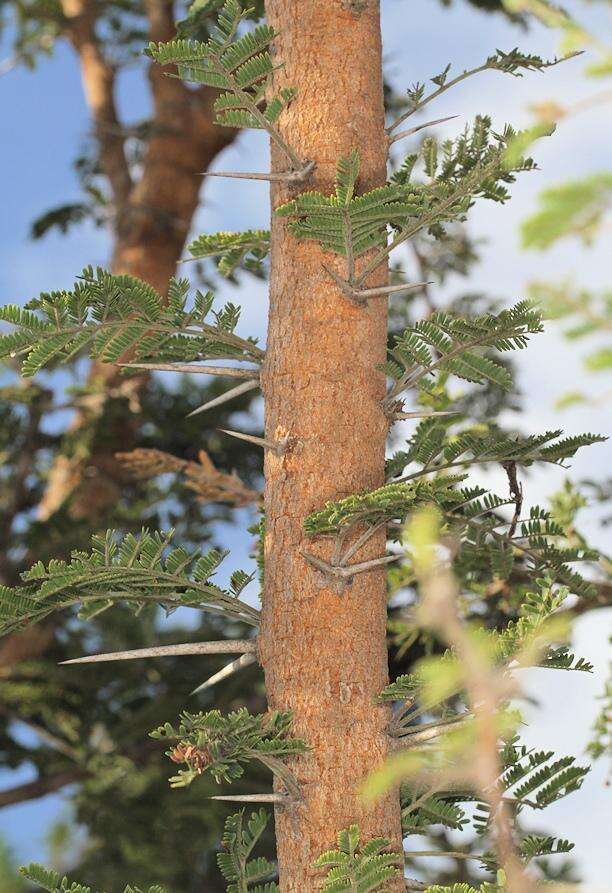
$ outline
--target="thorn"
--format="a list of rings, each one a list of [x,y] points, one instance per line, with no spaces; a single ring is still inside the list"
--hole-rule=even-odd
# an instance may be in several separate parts
[[[460,115],[455,115],[432,120],[396,134],[390,137],[388,141],[392,144],[399,140],[412,135],[428,127],[447,122],[456,118]]]
[[[226,434],[258,445],[265,449],[270,450],[278,455],[281,455],[286,452],[290,444],[291,439],[287,436],[276,442],[272,442],[266,439],[257,436],[222,428],[216,429]]]
[[[417,290],[433,283],[431,281],[418,283],[382,286],[373,288],[363,289],[356,289],[346,280],[339,276],[336,272],[324,265],[323,267],[328,274],[348,299],[362,307],[366,305],[368,300],[372,298],[381,297],[407,290]]]
[[[231,367],[219,366],[209,366],[199,365],[163,363],[119,363],[118,366],[126,368],[139,369],[151,371],[166,371],[186,373],[194,373],[225,376],[237,378],[254,379],[260,372],[256,369],[243,369]]]
[[[348,281],[339,276],[336,272],[323,264],[323,268],[334,281],[344,296],[354,303],[361,307],[365,306],[366,300],[359,297],[358,293],[351,285]]]
[[[304,551],[299,552],[305,559],[310,564],[325,574],[346,579],[360,573],[367,572],[401,559],[403,555],[390,555],[368,561],[345,566],[339,565],[332,565],[316,556]]]
[[[431,281],[424,281],[426,282],[413,283],[409,283],[398,285],[388,286],[384,286],[355,291],[357,295],[366,299],[379,296],[384,296],[406,290],[415,290],[423,288],[434,283]]]
[[[293,802],[293,798],[284,793],[272,793],[247,794],[237,795],[212,795],[208,799],[219,801],[236,802],[265,803],[269,803],[284,804]]]
[[[393,412],[389,414],[389,418],[396,421],[401,420],[442,416],[460,415],[461,413],[457,411],[439,411],[429,412],[416,411],[412,412]]]
[[[308,161],[301,169],[276,172],[239,172],[235,171],[221,172],[204,172],[201,176],[208,177],[217,177],[241,179],[263,180],[273,182],[283,182],[291,184],[300,184],[306,181],[314,171],[315,165],[315,161]]]
[[[204,654],[224,654],[228,653],[255,654],[257,649],[257,639],[250,640],[229,640],[180,644],[164,646],[158,646],[133,650],[107,653],[92,655],[60,662],[60,665],[92,663],[155,657]]]
[[[231,662],[200,685],[189,694],[194,695],[205,690],[233,674],[243,668],[251,665],[256,662],[255,656],[251,653],[245,653],[238,658]]]
[[[190,413],[185,417],[190,418],[209,409],[220,405],[242,394],[259,387],[259,379],[253,379],[245,382],[230,389],[223,394],[209,401]]]

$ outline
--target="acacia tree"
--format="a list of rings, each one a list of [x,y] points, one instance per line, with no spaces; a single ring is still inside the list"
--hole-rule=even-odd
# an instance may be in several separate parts
[[[501,672],[524,653],[548,668],[589,670],[556,640],[534,650],[533,639],[570,592],[588,599],[594,590],[568,565],[597,557],[583,548],[560,548],[555,542],[564,532],[537,506],[525,520],[517,468],[537,462],[560,463],[579,447],[602,439],[592,435],[562,439],[559,432],[511,438],[494,426],[485,431],[462,426],[450,406],[446,386],[451,377],[508,386],[508,371],[489,354],[525,347],[529,336],[542,330],[539,315],[527,304],[471,319],[437,312],[398,335],[387,363],[386,297],[414,286],[387,283],[390,252],[424,231],[442,239],[447,225],[464,217],[475,198],[503,201],[516,172],[531,168],[531,159],[508,160],[513,130],[496,135],[483,117],[455,141],[428,140],[386,181],[388,147],[423,127],[401,127],[408,118],[467,75],[487,68],[515,75],[552,64],[516,51],[495,53],[473,71],[451,79],[448,68],[433,79],[434,91],[413,87],[408,110],[385,128],[378,2],[294,5],[269,0],[268,23],[242,34],[245,12],[235,0],[226,0],[209,40],[180,39],[150,45],[149,52],[161,65],[175,64],[182,78],[223,91],[214,105],[218,123],[226,127],[261,127],[272,142],[272,233],[216,234],[195,242],[193,252],[259,260],[270,253],[271,301],[267,350],[236,334],[237,312],[231,304],[211,315],[214,296],[201,293],[187,306],[188,283],[172,280],[166,295],[134,277],[86,269],[72,292],[40,296],[25,309],[6,307],[2,316],[17,328],[2,340],[5,354],[22,357],[26,376],[87,348],[95,360],[126,367],[198,370],[198,361],[235,360],[215,372],[246,379],[225,397],[261,385],[266,405],[265,456],[266,492],[261,554],[262,612],[240,597],[251,577],[237,570],[225,590],[210,580],[223,556],[214,552],[198,557],[159,535],[95,536],[91,553],[76,552],[69,563],[36,564],[24,577],[23,586],[3,590],[2,617],[7,632],[78,602],[86,618],[117,603],[199,607],[260,631],[257,637],[191,646],[192,650],[240,653],[225,676],[258,659],[264,669],[269,713],[184,713],[177,729],[167,723],[153,734],[172,743],[168,756],[185,767],[173,781],[179,787],[208,771],[222,782],[240,777],[244,764],[256,759],[275,774],[275,792],[253,797],[275,803],[281,890],[315,890],[319,871],[331,867],[325,889],[402,890],[407,883],[397,867],[400,842],[412,823],[462,827],[466,820],[456,801],[475,797],[479,791],[386,789],[372,807],[359,794],[364,781],[399,744],[407,750],[449,735],[452,727],[479,726],[479,698],[470,675],[432,702],[421,675],[407,676],[387,687],[384,567],[399,556],[380,554],[418,507],[434,503],[453,547],[454,567],[468,601],[474,603],[514,578],[517,620],[490,639]],[[489,767],[506,791],[522,780],[514,805],[541,808],[579,786],[585,770],[547,753],[534,758],[507,736]],[[503,798],[485,794],[478,822],[497,848],[480,856],[484,866],[507,866],[511,888],[517,891],[515,862],[569,849],[564,840],[525,838],[513,854]],[[257,812],[245,828],[240,812],[228,821],[220,866],[232,889],[245,890],[270,876],[271,864],[247,859],[266,822]],[[508,475],[510,497],[495,497],[480,487],[464,485],[466,467],[487,463],[503,465]],[[406,449],[385,464],[385,443],[391,424],[422,417]],[[30,878],[53,891],[59,878],[33,866]],[[445,639],[460,655],[468,652],[454,625]],[[386,703],[404,702],[393,719]],[[408,390],[416,401],[410,412],[403,404]],[[338,837],[340,849],[321,855]],[[352,66],[338,67],[338,58],[352,58]]]
[[[183,640],[194,631],[163,630],[143,615],[131,621],[119,612],[111,617],[103,613],[84,629],[65,616],[5,637],[0,644],[2,763],[9,768],[26,764],[36,768],[36,778],[0,792],[0,807],[6,808],[68,787],[75,820],[106,847],[86,848],[78,860],[107,887],[123,876],[141,877],[146,870],[164,882],[186,888],[186,871],[213,884],[206,858],[194,859],[192,842],[184,832],[186,816],[163,790],[163,770],[156,751],[133,743],[157,716],[170,715],[199,680],[179,660],[166,663],[160,676],[152,666],[144,682],[158,709],[154,718],[134,722],[133,706],[139,671],[78,677],[55,663],[81,654],[85,637],[110,650]],[[3,483],[0,501],[0,576],[5,585],[15,583],[34,558],[66,557],[72,549],[86,547],[92,529],[108,526],[137,531],[144,516],[149,527],[177,526],[182,543],[207,541],[211,519],[230,516],[224,505],[211,506],[210,499],[231,504],[258,498],[253,489],[237,487],[231,477],[209,473],[210,458],[198,459],[195,444],[200,442],[199,416],[188,422],[183,416],[220,391],[215,385],[201,389],[201,375],[168,390],[162,380],[123,380],[102,364],[94,364],[89,381],[61,402],[75,406],[78,418],[65,435],[49,433],[48,418],[56,425],[53,377],[37,384],[28,379],[2,389],[0,407],[2,422]],[[189,172],[183,165],[176,180],[175,165],[150,165],[154,145],[166,145],[169,158],[180,143],[194,141],[192,114],[202,125],[200,144],[229,141],[235,131],[202,122],[209,90],[175,90],[176,104],[163,103],[164,121],[156,102],[150,120],[135,123],[117,119],[115,96],[124,68],[140,67],[147,82],[157,73],[139,61],[139,46],[151,33],[153,8],[135,4],[85,4],[67,7],[52,3],[5,2],[1,11],[14,17],[15,56],[11,61],[34,65],[39,54],[61,40],[76,41],[90,93],[100,99],[85,152],[76,161],[85,199],[44,212],[32,225],[33,236],[40,238],[53,226],[63,230],[85,218],[107,226],[113,235],[114,254],[163,264],[166,250],[178,253],[189,222],[166,212],[200,187],[201,177],[193,163],[191,191],[188,187]],[[230,412],[246,408],[253,390],[208,413],[204,446],[217,465],[235,469],[254,486],[259,466],[254,447],[216,435],[215,427],[229,427]],[[139,815],[150,813],[150,798],[172,826],[174,860],[158,859],[141,821],[125,822],[120,830],[110,807],[135,814],[137,789]],[[135,205],[119,228],[112,185],[104,166],[124,151]],[[201,823],[190,830],[202,840],[218,818],[202,784],[191,795]],[[449,268],[464,271],[463,255],[472,256],[466,239],[449,240],[444,258]],[[207,35],[214,9],[202,7],[188,29],[201,37]],[[101,722],[113,744],[112,753],[103,757],[94,741]],[[147,192],[156,206],[136,203],[143,177],[158,168]],[[197,633],[205,638],[226,632],[223,624],[212,630],[205,622]],[[125,455],[127,436],[140,446],[159,448]],[[24,723],[36,735],[33,745],[25,745],[19,733]],[[414,651],[394,664],[394,675],[409,666]],[[431,276],[444,276],[444,264],[433,262]],[[428,267],[427,244],[419,251],[421,267]],[[171,21],[172,9],[160,3],[157,11]],[[224,259],[223,272],[230,273],[237,258]],[[395,328],[405,316],[401,305],[396,304]],[[233,700],[232,686],[223,690],[223,700]],[[48,454],[57,455],[47,479]],[[387,101],[397,108],[398,99],[387,91]],[[176,486],[168,487],[168,471],[175,476]],[[457,264],[448,248],[457,243]],[[143,265],[133,271],[150,279]],[[256,690],[251,704],[256,710],[260,693]],[[118,462],[115,456],[118,445],[125,456]],[[155,483],[165,472],[163,491]],[[395,620],[395,640],[402,622]],[[137,217],[144,237],[138,236]]]

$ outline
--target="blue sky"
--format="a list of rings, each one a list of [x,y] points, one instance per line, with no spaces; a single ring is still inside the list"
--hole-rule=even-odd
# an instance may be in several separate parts
[[[0,149],[3,213],[0,218],[0,303],[23,302],[41,290],[67,286],[85,264],[107,263],[109,240],[103,231],[84,226],[65,237],[54,234],[34,243],[27,236],[31,220],[50,207],[80,198],[71,162],[89,127],[76,62],[69,48],[62,46],[33,73],[17,69],[0,78]],[[593,287],[609,287],[610,267],[609,238],[588,251],[568,241],[543,254],[520,252],[518,233],[519,222],[535,208],[538,190],[567,177],[580,177],[610,166],[611,115],[600,108],[563,124],[554,137],[539,144],[535,153],[542,170],[519,179],[508,207],[481,204],[472,215],[471,232],[486,240],[482,262],[467,283],[450,280],[443,292],[484,289],[509,303],[523,296],[529,279],[572,279]],[[484,16],[457,0],[451,10],[442,10],[435,0],[383,0],[383,30],[385,55],[394,83],[406,85],[435,75],[451,60],[456,71],[479,63],[497,47],[507,50],[520,43],[521,49],[548,56],[556,53],[556,37],[537,27],[525,35],[500,18]],[[595,677],[569,676],[561,684],[541,670],[526,675],[525,687],[546,705],[540,710],[529,709],[534,721],[525,734],[529,741],[545,748],[561,738],[568,753],[582,753],[606,670],[606,639],[612,627],[610,610],[580,621],[575,632],[577,650],[596,664]],[[451,136],[477,113],[490,113],[497,127],[509,120],[520,126],[530,122],[529,105],[553,96],[567,102],[593,90],[579,77],[584,61],[575,59],[543,75],[531,75],[519,80],[489,72],[441,98],[434,116],[461,115],[444,129]],[[522,386],[525,396],[524,427],[535,431],[562,426],[569,431],[602,430],[602,412],[588,407],[560,415],[554,407],[555,399],[584,379],[580,346],[565,342],[553,328],[522,356]],[[607,878],[612,868],[605,816],[610,814],[610,792],[604,786],[606,766],[599,762],[581,792],[549,810],[547,822],[556,835],[576,840],[578,860],[592,891],[611,889]],[[194,232],[267,226],[268,210],[265,185],[211,181],[206,186],[204,201],[194,224]],[[63,798],[55,796],[0,812],[0,832],[10,841],[20,859],[44,858],[44,833],[63,808]],[[266,167],[266,146],[260,135],[244,135],[224,154],[219,166],[225,169]],[[243,332],[263,335],[266,304],[265,287],[250,283],[230,297],[244,306]],[[122,79],[119,98],[121,108],[131,119],[146,116],[146,93],[137,71],[131,71]],[[574,475],[602,476],[610,469],[610,447],[598,445],[574,463]],[[575,0],[565,5],[587,15],[598,34],[612,33],[604,4],[585,5]],[[531,501],[542,500],[562,482],[562,474],[551,468],[528,485]],[[238,565],[247,551],[246,540],[227,528],[228,545],[234,549]],[[15,784],[30,777],[26,769],[0,784]]]

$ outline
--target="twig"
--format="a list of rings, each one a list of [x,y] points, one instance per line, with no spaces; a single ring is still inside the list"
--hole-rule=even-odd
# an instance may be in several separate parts
[[[349,272],[349,280],[345,280],[334,271],[325,265],[323,265],[323,269],[334,281],[341,291],[343,295],[353,302],[364,307],[369,299],[388,296],[399,292],[420,289],[430,283],[423,282],[419,283],[391,285],[377,287],[365,289],[356,288],[352,285],[350,271]],[[354,279],[354,269],[352,276]]]
[[[446,733],[450,728],[458,726],[465,726],[474,719],[471,715],[467,717],[460,717],[439,723],[435,722],[421,727],[416,727],[413,731],[408,727],[397,726],[397,731],[395,727],[389,727],[389,733],[391,736],[402,740],[402,747],[406,749],[419,746],[433,740]]]
[[[418,418],[425,418],[432,417],[457,415],[462,414],[458,411],[431,411],[427,412],[419,411],[414,411],[412,412],[393,412],[389,413],[389,417],[393,420],[406,420]]]
[[[515,461],[502,462],[502,466],[506,472],[508,478],[510,494],[515,504],[515,510],[507,534],[509,539],[512,539],[516,531],[523,503],[523,492],[522,485],[518,482],[517,473],[517,466]]]
[[[225,654],[229,653],[254,654],[257,650],[257,639],[249,640],[231,640],[191,643],[152,647],[126,651],[114,652],[92,655],[60,662],[61,665],[91,663],[138,659],[142,658],[207,654]]]

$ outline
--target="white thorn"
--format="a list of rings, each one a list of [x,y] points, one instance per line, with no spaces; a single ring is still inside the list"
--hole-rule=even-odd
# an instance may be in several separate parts
[[[187,419],[207,410],[220,405],[242,394],[259,387],[259,380],[250,380],[230,389],[223,394],[209,401],[187,415]]]
[[[194,373],[224,376],[239,378],[252,379],[260,373],[257,369],[243,369],[231,367],[219,366],[209,366],[199,365],[163,363],[120,363],[116,365],[121,367],[151,371],[165,371],[185,373]]]
[[[157,646],[133,650],[99,654],[63,661],[60,665],[92,663],[155,657],[190,655],[240,653],[244,655],[250,655],[255,653],[257,648],[257,639],[251,640],[229,640],[180,644],[164,646]]]
[[[280,455],[286,450],[288,443],[286,439],[277,443],[272,442],[257,436],[231,430],[227,429],[218,428],[219,431],[233,437],[249,442],[251,442],[265,449],[268,449]]]
[[[194,695],[203,691],[232,675],[236,672],[243,668],[251,665],[256,662],[255,656],[250,653],[245,653],[238,658],[231,662],[200,685],[189,694]]]
[[[390,137],[390,143],[392,144],[401,139],[412,135],[428,127],[447,122],[460,116],[455,115],[442,118],[435,119],[401,132]]]
[[[237,802],[264,803],[274,803],[278,804],[291,802],[292,798],[285,794],[279,793],[262,793],[258,794],[226,795],[218,795],[210,796],[209,799],[218,801]]]

